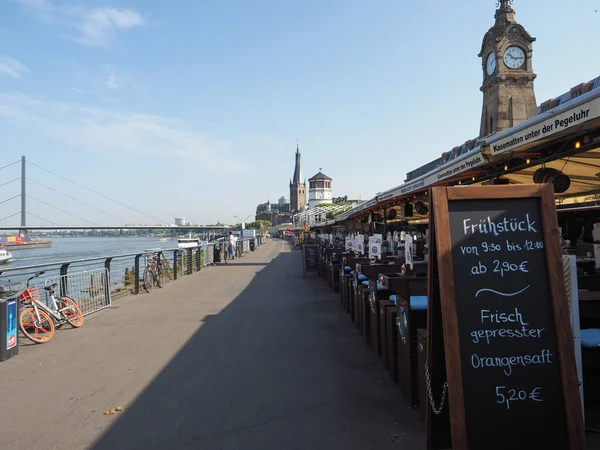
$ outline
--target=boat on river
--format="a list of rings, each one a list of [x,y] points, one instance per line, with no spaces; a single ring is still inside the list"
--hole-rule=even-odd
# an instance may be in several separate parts
[[[195,248],[204,244],[205,244],[209,243],[207,241],[203,241],[198,237],[192,237],[191,233],[186,237],[179,237],[178,240],[178,246],[180,249],[191,248]]]
[[[32,238],[28,236],[0,236],[0,245],[8,249],[13,250],[17,250],[33,248],[44,248],[52,246],[52,241],[46,239],[36,238]]]
[[[12,254],[5,249],[4,247],[0,247],[0,264],[3,264],[7,262],[12,259]]]

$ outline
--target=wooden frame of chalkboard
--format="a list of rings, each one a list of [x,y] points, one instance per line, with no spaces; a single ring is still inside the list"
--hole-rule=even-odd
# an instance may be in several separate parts
[[[552,184],[499,186],[437,187],[431,189],[431,205],[437,274],[430,273],[430,281],[439,276],[439,290],[431,290],[428,337],[435,336],[434,324],[437,291],[443,329],[443,347],[448,388],[448,406],[453,450],[488,450],[537,448],[581,450],[585,448],[585,435],[560,249],[557,218]],[[440,372],[435,366],[435,343],[428,343],[430,370],[433,375]],[[428,403],[428,448],[433,448],[429,434],[433,417]],[[439,378],[432,388],[440,385]]]
[[[426,449],[431,450],[448,449],[452,448],[449,410],[447,396],[446,368],[440,295],[439,271],[437,253],[435,216],[430,208],[429,229],[428,298],[427,321],[427,330],[425,372],[426,372],[424,398],[420,406],[425,409],[427,442]],[[432,199],[432,193],[430,188],[428,198]]]
[[[304,278],[307,272],[312,271],[318,272],[319,256],[319,248],[318,244],[304,244],[302,247],[303,274]]]

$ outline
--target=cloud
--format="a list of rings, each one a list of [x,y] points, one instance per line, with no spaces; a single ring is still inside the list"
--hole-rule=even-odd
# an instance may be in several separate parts
[[[75,61],[70,60],[57,63],[64,72],[66,78],[70,77],[71,89],[80,94],[86,94],[95,93],[99,95],[112,95],[118,91],[134,92],[144,97],[148,96],[148,84],[140,81],[130,74],[122,71],[117,67],[106,63],[87,67]]]
[[[144,17],[138,12],[132,9],[126,9],[112,7],[92,8],[79,5],[65,6],[57,6],[48,0],[17,0],[22,5],[35,13],[39,19],[51,24],[66,26],[77,31],[75,35],[66,36],[67,38],[83,45],[95,47],[107,47],[116,42],[119,32],[145,26],[147,23]]]
[[[83,45],[94,46],[107,46],[116,40],[117,35],[117,31],[130,29],[146,25],[144,18],[137,12],[131,9],[99,8],[82,12],[79,18],[79,22],[76,26],[80,33],[80,35],[74,39]]]
[[[0,55],[0,75],[6,75],[13,78],[17,79],[21,79],[27,73],[30,71],[21,63],[17,60],[13,58],[6,56]]]
[[[25,124],[43,136],[56,139],[60,144],[84,151],[107,152],[125,152],[142,156],[178,158],[184,162],[213,170],[240,173],[247,172],[252,168],[232,155],[230,143],[211,139],[186,129],[185,125],[178,120],[157,115],[140,113],[120,112],[107,109],[71,103],[40,100],[21,93],[0,93],[0,116]]]
[[[106,85],[111,89],[117,89],[121,87],[122,86],[122,82],[121,81],[115,74],[112,70],[108,68],[107,71]]]

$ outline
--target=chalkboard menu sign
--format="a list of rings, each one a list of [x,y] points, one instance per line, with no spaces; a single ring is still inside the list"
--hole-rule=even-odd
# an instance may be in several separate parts
[[[578,390],[572,335],[558,240],[558,229],[552,187],[548,185],[434,188],[432,192],[440,291],[453,449],[493,450],[542,448],[546,449],[580,449],[585,447],[584,427]]]
[[[313,271],[318,271],[318,244],[304,244],[303,247],[303,276],[306,276],[306,272]]]

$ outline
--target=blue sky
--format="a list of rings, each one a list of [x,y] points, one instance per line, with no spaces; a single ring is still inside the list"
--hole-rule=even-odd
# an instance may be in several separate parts
[[[178,215],[196,223],[233,222],[255,213],[256,204],[287,195],[298,137],[306,179],[320,169],[333,179],[334,195],[366,199],[403,182],[406,173],[479,134],[482,66],[478,55],[484,34],[494,23],[495,0],[409,2],[397,0],[222,0],[0,0],[0,167],[25,155],[34,164],[28,165],[29,224],[114,224],[171,222]],[[538,74],[535,84],[538,104],[599,75],[600,0],[515,0],[517,19],[535,37],[533,70]],[[38,165],[146,214],[141,214],[52,175]],[[20,210],[18,198],[0,204],[0,219]],[[0,187],[0,202],[19,193],[17,182]],[[0,171],[0,185],[19,176],[18,165]],[[5,221],[16,225],[18,216]]]

